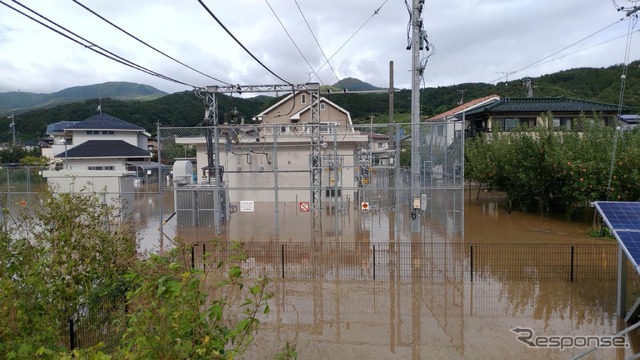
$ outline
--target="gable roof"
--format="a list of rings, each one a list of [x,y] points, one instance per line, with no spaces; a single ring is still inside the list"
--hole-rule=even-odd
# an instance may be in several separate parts
[[[136,125],[104,113],[100,113],[66,128],[69,130],[124,130],[145,131],[142,127]]]
[[[46,134],[51,135],[56,134],[60,134],[64,133],[64,130],[69,127],[77,123],[76,121],[61,121],[59,122],[58,122],[47,125],[46,132]]]
[[[428,121],[441,120],[453,117],[458,114],[463,112],[467,112],[480,106],[489,103],[500,100],[499,96],[495,94],[494,94],[472,100],[458,106],[450,110],[434,116],[425,120]]]
[[[294,96],[302,92],[309,94],[309,92],[307,91],[301,91],[299,92],[293,92],[282,99],[273,105],[263,111],[254,117],[254,119],[260,116],[263,116],[268,113],[277,108],[286,102]]]
[[[602,112],[618,112],[618,105],[590,101],[563,97],[517,97],[515,98],[504,98],[486,106],[477,108],[467,113],[467,115],[479,114],[484,112],[491,113],[531,113],[558,112]],[[627,110],[627,107],[622,108]]]
[[[350,114],[348,111],[342,108],[336,104],[327,99],[323,97],[321,97],[319,101],[319,104],[323,102],[328,104],[337,110],[343,113],[347,116],[349,126],[350,125],[352,125]],[[311,105],[308,105],[297,112],[290,117],[292,119],[300,119],[300,115],[305,112],[310,111]]]
[[[149,151],[143,149],[130,144],[122,140],[89,140],[67,150],[66,153],[66,158],[151,158]],[[65,152],[55,155],[55,158],[65,158]]]

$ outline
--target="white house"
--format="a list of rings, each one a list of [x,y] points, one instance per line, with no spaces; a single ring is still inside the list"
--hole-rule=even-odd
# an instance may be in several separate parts
[[[302,91],[291,94],[253,118],[259,124],[252,126],[222,126],[218,129],[222,135],[218,139],[219,164],[224,168],[224,181],[229,190],[230,203],[237,205],[240,201],[271,202],[299,202],[310,201],[311,106],[311,93]],[[320,98],[318,106],[321,138],[322,194],[323,200],[342,201],[352,197],[353,192],[360,184],[359,166],[360,154],[368,148],[368,134],[362,134],[354,130],[349,112],[325,98]],[[176,143],[196,145],[197,154],[198,183],[206,183],[208,179],[208,156],[205,136],[200,137],[176,138]],[[278,187],[278,194],[273,190]]]
[[[55,170],[44,171],[43,176],[47,178],[48,182],[62,192],[75,191],[105,192],[110,202],[123,208],[126,215],[130,210],[133,203],[134,181],[135,172],[128,170],[128,163],[144,162],[150,159],[147,140],[150,136],[143,128],[106,114],[102,113],[87,119],[64,127],[64,132],[54,134],[54,158],[63,164]]]

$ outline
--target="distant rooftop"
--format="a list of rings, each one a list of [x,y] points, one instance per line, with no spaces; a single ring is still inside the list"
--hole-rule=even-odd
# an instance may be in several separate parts
[[[434,116],[425,120],[428,121],[443,120],[452,117],[465,111],[469,111],[483,104],[489,103],[493,101],[501,100],[499,96],[495,94],[483,97],[469,101],[454,108],[450,110]]]
[[[72,130],[128,130],[145,131],[142,127],[136,125],[125,121],[104,113],[101,113],[84,120],[77,123],[71,126],[67,127],[67,129]]]
[[[74,121],[61,121],[51,124],[47,125],[46,132],[47,135],[61,134],[64,133],[64,130],[69,127],[76,124],[78,122]]]
[[[151,156],[148,150],[142,149],[126,142],[122,140],[90,140],[69,149],[66,153],[66,158],[150,158]],[[65,152],[55,155],[55,158],[65,158]]]

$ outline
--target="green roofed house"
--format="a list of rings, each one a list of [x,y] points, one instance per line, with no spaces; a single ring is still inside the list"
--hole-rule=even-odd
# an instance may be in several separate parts
[[[467,136],[474,137],[481,133],[490,132],[502,132],[509,131],[519,126],[532,127],[543,124],[547,114],[551,114],[553,126],[579,130],[580,126],[579,119],[583,116],[587,119],[601,119],[608,126],[618,126],[618,105],[561,97],[505,97],[465,112],[465,132]],[[628,112],[628,107],[622,107],[622,112]]]

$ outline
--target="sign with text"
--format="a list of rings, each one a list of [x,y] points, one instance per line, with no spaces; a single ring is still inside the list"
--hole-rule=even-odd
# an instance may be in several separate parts
[[[254,201],[240,201],[240,212],[254,212]]]

